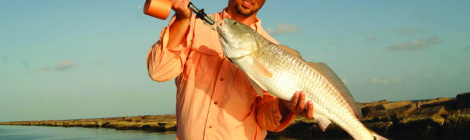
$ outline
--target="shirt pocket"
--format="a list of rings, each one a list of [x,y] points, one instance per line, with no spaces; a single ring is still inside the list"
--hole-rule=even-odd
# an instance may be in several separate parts
[[[199,82],[211,82],[217,78],[217,71],[220,66],[220,61],[221,59],[217,52],[203,45],[200,46],[192,48],[190,54],[186,63],[185,71],[185,75],[187,79],[193,80],[197,80]]]

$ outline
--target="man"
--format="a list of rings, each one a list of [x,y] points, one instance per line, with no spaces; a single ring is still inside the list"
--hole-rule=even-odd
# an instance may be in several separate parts
[[[168,81],[174,78],[177,88],[177,106],[176,110],[177,120],[177,139],[264,139],[268,130],[276,132],[280,131],[287,127],[294,118],[301,113],[312,119],[313,109],[313,104],[308,101],[308,109],[304,112],[305,102],[305,94],[301,92],[296,92],[292,101],[281,100],[265,92],[263,97],[258,96],[250,84],[246,75],[235,65],[230,63],[222,52],[218,33],[212,29],[201,20],[196,18],[187,7],[189,0],[172,0],[172,7],[175,13],[168,26],[163,29],[160,35],[160,40],[151,48],[147,57],[149,76],[154,80],[160,82]],[[261,22],[256,16],[257,12],[264,4],[266,0],[229,0],[228,5],[222,12],[211,15],[217,23],[226,18],[231,18],[249,26],[265,37],[273,42],[277,42],[265,32],[261,26]]]

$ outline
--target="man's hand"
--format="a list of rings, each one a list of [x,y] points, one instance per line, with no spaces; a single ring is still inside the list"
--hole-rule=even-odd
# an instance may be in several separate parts
[[[167,47],[169,49],[174,48],[183,42],[189,27],[190,23],[191,12],[188,8],[187,6],[190,1],[191,0],[172,0],[172,8],[175,12],[175,20],[171,26],[169,28],[169,37]]]
[[[191,11],[188,9],[188,5],[190,1],[191,0],[172,0],[172,6],[171,8],[175,11],[176,19],[179,20],[189,19],[191,15]]]
[[[284,107],[288,109],[294,113],[295,115],[299,115],[300,114],[308,118],[313,118],[313,112],[314,110],[312,101],[309,100],[307,103],[308,107],[306,111],[305,108],[306,106],[305,101],[305,92],[303,91],[297,91],[291,101],[283,100],[281,99],[284,105],[285,105]],[[280,104],[280,107],[281,112],[287,112],[285,111],[281,111],[284,110],[286,109],[281,109],[282,108]]]

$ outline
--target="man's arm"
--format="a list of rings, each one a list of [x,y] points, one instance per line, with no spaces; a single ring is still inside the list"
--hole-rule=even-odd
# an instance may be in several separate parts
[[[172,2],[172,8],[175,12],[174,16],[170,22],[168,27],[165,27],[161,32],[159,41],[153,45],[149,52],[147,56],[147,65],[150,78],[153,80],[161,82],[170,80],[176,77],[182,72],[189,50],[187,47],[190,42],[191,38],[190,33],[191,13],[187,6],[190,0],[181,1],[177,0]]]
[[[191,0],[173,0],[172,3],[172,8],[175,12],[175,19],[174,21],[169,28],[169,40],[167,48],[171,49],[175,47],[180,44],[184,39],[186,35],[188,28],[190,24],[191,11],[187,8],[187,6],[190,1]]]

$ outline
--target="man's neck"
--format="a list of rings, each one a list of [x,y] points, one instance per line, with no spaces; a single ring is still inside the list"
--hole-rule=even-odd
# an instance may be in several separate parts
[[[227,8],[227,13],[230,17],[231,18],[244,24],[248,26],[250,26],[250,25],[255,23],[257,19],[256,14],[258,13],[255,13],[248,17],[243,16],[238,14],[235,10],[236,9]]]

